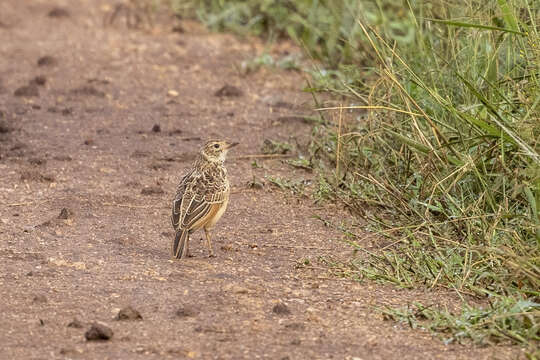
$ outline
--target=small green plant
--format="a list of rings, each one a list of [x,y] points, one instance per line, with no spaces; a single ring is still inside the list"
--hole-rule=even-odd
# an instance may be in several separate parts
[[[240,65],[239,71],[242,75],[246,75],[250,73],[258,70],[264,66],[270,67],[274,67],[286,70],[301,70],[300,58],[297,56],[299,55],[291,54],[276,59],[271,55],[267,53],[264,53],[260,55],[253,58],[242,61]]]
[[[289,143],[277,141],[269,139],[265,139],[261,148],[261,152],[264,154],[285,154],[291,151],[292,147]]]
[[[306,191],[306,187],[310,184],[310,180],[298,179],[294,180],[282,178],[283,177],[266,176],[266,180],[267,180],[272,184],[276,186],[282,190],[287,190],[298,196],[307,196]]]

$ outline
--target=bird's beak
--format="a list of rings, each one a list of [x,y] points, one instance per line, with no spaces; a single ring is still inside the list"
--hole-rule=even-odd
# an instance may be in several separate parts
[[[239,144],[238,142],[233,142],[231,143],[227,142],[225,146],[226,149],[229,149]]]

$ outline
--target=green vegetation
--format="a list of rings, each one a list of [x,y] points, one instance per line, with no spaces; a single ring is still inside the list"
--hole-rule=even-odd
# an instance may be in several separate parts
[[[183,11],[190,9],[211,28],[267,36],[269,40],[287,36],[297,41],[315,61],[315,69],[305,69],[312,77],[307,91],[331,91],[346,108],[321,110],[324,121],[315,126],[311,150],[318,160],[313,164],[320,177],[320,188],[315,195],[319,201],[339,200],[359,216],[368,220],[368,230],[388,239],[388,245],[376,252],[365,252],[360,239],[350,234],[350,244],[358,249],[359,256],[346,265],[354,274],[407,287],[442,287],[456,290],[464,299],[462,313],[453,314],[443,309],[416,304],[416,309],[385,309],[385,313],[392,318],[423,326],[443,334],[448,342],[467,338],[479,343],[492,343],[504,340],[532,346],[540,340],[540,72],[540,37],[538,31],[539,8],[533,1],[521,0],[405,1],[398,3],[385,0],[327,0],[269,1],[177,0],[175,6]],[[490,305],[480,306],[466,302],[470,298],[487,299]]]

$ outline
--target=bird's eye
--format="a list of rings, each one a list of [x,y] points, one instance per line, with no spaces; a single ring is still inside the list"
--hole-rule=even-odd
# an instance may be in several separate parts
[[[214,144],[214,148],[217,148],[215,149],[219,148],[220,145],[218,144]]]

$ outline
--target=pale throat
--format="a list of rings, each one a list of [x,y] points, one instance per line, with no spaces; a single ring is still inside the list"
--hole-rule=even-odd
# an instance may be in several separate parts
[[[224,162],[226,158],[227,151],[224,151],[220,153],[219,156],[210,156],[203,152],[202,154],[205,159],[210,162],[217,163],[224,163]]]

